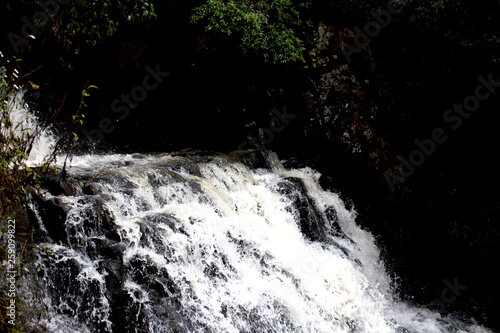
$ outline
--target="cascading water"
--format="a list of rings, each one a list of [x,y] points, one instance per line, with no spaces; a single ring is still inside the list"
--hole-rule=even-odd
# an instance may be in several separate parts
[[[273,152],[234,152],[228,155],[204,153],[167,154],[101,155],[74,157],[65,177],[56,176],[42,184],[42,189],[32,196],[31,215],[41,231],[34,240],[46,250],[38,253],[34,265],[40,269],[37,275],[47,312],[45,322],[51,332],[381,332],[490,332],[483,327],[442,316],[438,313],[405,304],[394,296],[372,235],[355,224],[355,211],[347,210],[338,195],[321,189],[318,183],[320,174],[309,168],[286,170]]]
[[[18,138],[33,136],[32,146],[28,156],[28,164],[33,166],[41,164],[53,151],[56,144],[56,140],[54,136],[48,128],[40,129],[38,119],[30,112],[28,107],[24,101],[25,90],[20,90],[14,96],[13,94],[7,103],[11,107],[10,117],[11,123],[18,125],[15,130],[15,133]]]
[[[309,168],[286,170],[273,152],[249,151],[225,155],[208,153],[109,155],[91,155],[74,157],[69,168],[57,175],[47,175],[36,190],[32,189],[29,216],[39,231],[32,236],[36,247],[30,267],[34,273],[24,276],[20,284],[25,298],[37,308],[44,308],[40,319],[50,332],[395,332],[467,332],[482,333],[491,331],[475,324],[471,319],[468,323],[399,301],[393,292],[372,235],[355,224],[355,211],[347,210],[338,195],[321,189],[318,182],[320,174]],[[35,140],[28,162],[32,166],[40,163],[52,150],[55,140],[46,130]],[[36,118],[29,116],[20,93],[9,102],[13,105],[12,120],[26,128],[36,128]]]

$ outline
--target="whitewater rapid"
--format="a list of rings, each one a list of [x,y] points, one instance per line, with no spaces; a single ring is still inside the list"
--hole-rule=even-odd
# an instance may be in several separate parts
[[[39,261],[44,267],[42,278],[51,315],[46,324],[55,332],[133,331],[164,332],[490,332],[474,323],[465,323],[400,301],[393,291],[373,236],[355,223],[356,212],[347,209],[338,195],[322,189],[319,184],[320,173],[308,168],[286,170],[273,152],[237,152],[225,155],[212,153],[105,155],[73,157],[65,185],[70,184],[72,195],[43,191],[32,209],[38,213],[47,202],[63,211],[64,234],[53,236],[42,214],[34,214],[47,233],[46,239],[54,255],[45,262]]]
[[[393,289],[372,234],[356,225],[356,211],[347,208],[337,194],[322,189],[319,183],[320,174],[311,168],[286,169],[273,151],[239,151],[228,154],[204,152],[148,154],[114,154],[74,156],[67,161],[59,159],[54,165],[56,172],[45,176],[36,189],[32,189],[28,215],[37,230],[33,237],[35,249],[29,268],[34,273],[26,275],[21,283],[26,300],[36,308],[44,307],[39,321],[51,332],[217,332],[432,333],[436,332],[473,333],[492,332],[471,320],[467,322],[401,301]],[[49,129],[45,129],[34,143],[27,162],[35,168],[52,152],[56,141]],[[12,121],[35,131],[39,122],[28,111],[21,94],[9,101],[13,106]]]

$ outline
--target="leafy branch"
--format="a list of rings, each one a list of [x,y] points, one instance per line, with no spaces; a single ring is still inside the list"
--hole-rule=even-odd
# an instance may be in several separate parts
[[[266,62],[280,63],[297,62],[305,62],[304,55],[306,48],[304,34],[304,30],[310,28],[310,22],[306,22],[301,19],[301,12],[309,7],[309,2],[295,2],[291,0],[261,1],[246,0],[238,1],[209,0],[204,4],[192,10],[191,23],[204,24],[205,30],[229,36],[236,35],[241,41],[241,47],[245,54],[251,51],[260,53]]]

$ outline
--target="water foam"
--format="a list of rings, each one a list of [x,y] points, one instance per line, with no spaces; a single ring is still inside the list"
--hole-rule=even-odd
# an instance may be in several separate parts
[[[45,199],[55,200],[67,211],[66,230],[68,236],[63,245],[52,245],[56,257],[46,267],[45,283],[53,289],[61,287],[50,272],[64,273],[64,258],[71,264],[67,270],[76,285],[55,297],[51,296],[53,319],[47,322],[55,332],[65,331],[55,326],[64,321],[66,327],[83,325],[104,331],[123,324],[113,319],[119,310],[127,312],[128,329],[144,328],[148,332],[411,332],[490,332],[481,326],[468,324],[400,301],[393,292],[372,235],[355,224],[356,212],[347,209],[338,195],[321,189],[318,182],[320,174],[309,168],[285,170],[274,155],[269,155],[271,168],[255,168],[227,156],[193,157],[167,154],[149,155],[76,156],[69,172],[76,186],[85,186],[73,196],[51,195]],[[103,224],[109,220],[119,235],[108,248],[120,251],[96,252],[96,242],[108,241],[103,235]],[[325,234],[317,239],[303,231],[304,209],[309,210],[305,218],[321,221]],[[83,301],[85,296],[90,305],[81,309],[74,304]],[[115,297],[125,304],[128,310],[122,310]],[[109,286],[116,280],[120,281],[114,289]],[[119,274],[112,268],[119,267]]]
[[[25,90],[20,90],[16,95],[11,97],[8,101],[8,105],[11,109],[10,115],[10,119],[16,129],[15,130],[15,135],[19,138],[25,138],[29,136],[36,136],[32,143],[31,150],[28,156],[27,165],[34,166],[42,164],[52,153],[55,147],[57,141],[54,135],[49,128],[45,128],[41,129],[42,125],[40,123],[38,118],[29,110],[29,106],[24,101]]]

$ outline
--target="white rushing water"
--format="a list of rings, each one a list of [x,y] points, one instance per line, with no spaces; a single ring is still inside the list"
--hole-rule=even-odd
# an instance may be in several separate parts
[[[11,109],[10,118],[15,127],[15,133],[18,138],[30,136],[36,136],[33,141],[32,148],[28,156],[27,164],[30,166],[34,166],[42,164],[51,154],[56,144],[56,139],[49,128],[40,129],[41,125],[35,115],[32,114],[24,100],[24,90],[20,90],[17,94],[12,96],[7,102],[8,105]]]
[[[74,157],[66,177],[47,183],[31,202],[31,216],[40,231],[35,241],[45,249],[39,252],[32,267],[38,281],[24,284],[24,291],[34,304],[41,303],[46,310],[42,321],[50,332],[357,332],[431,333],[435,332],[480,333],[491,332],[471,321],[467,323],[400,301],[394,293],[372,235],[356,225],[356,212],[346,208],[338,195],[324,190],[319,185],[319,173],[309,168],[286,170],[273,152],[238,152],[229,155],[213,154],[177,154],[91,155]],[[39,130],[37,120],[28,110],[21,92],[10,100],[12,123],[19,124],[17,136]],[[40,165],[53,150],[56,140],[49,130],[43,130],[34,142],[28,161],[31,166]],[[40,291],[28,288],[39,285]]]
[[[274,153],[265,153],[267,167],[255,167],[239,153],[229,155],[185,155],[165,154],[103,155],[75,157],[68,171],[66,194],[47,191],[32,206],[52,254],[45,262],[40,256],[38,264],[44,267],[40,278],[45,288],[45,300],[51,312],[46,322],[51,332],[334,332],[402,332],[468,332],[481,333],[490,331],[472,323],[467,324],[426,309],[409,305],[395,298],[372,234],[356,225],[356,212],[346,209],[338,195],[321,189],[318,182],[320,174],[309,168],[286,170]],[[59,230],[43,205],[50,202],[64,211]]]

